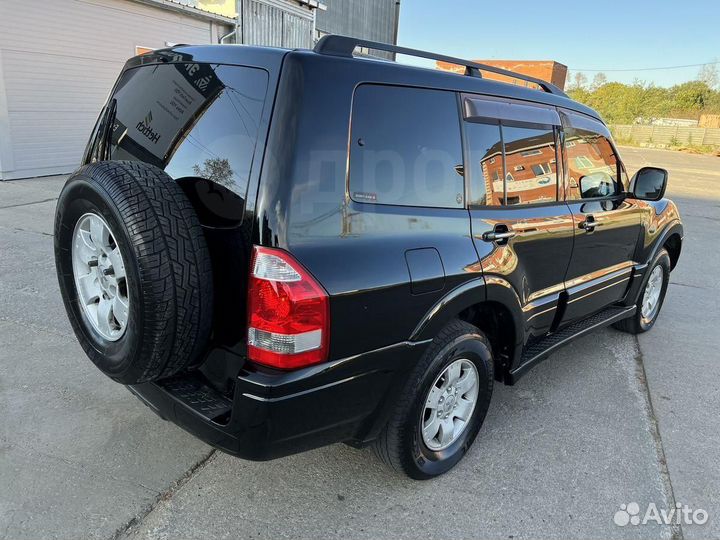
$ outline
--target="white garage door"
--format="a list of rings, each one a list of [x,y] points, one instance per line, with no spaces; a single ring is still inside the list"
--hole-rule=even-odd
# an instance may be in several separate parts
[[[161,48],[166,42],[195,44],[216,42],[217,34],[227,30],[216,23],[161,8],[126,0],[54,0],[45,2],[22,0],[0,0],[0,178],[9,179],[70,172],[79,165],[85,145],[98,114],[125,60],[135,54],[135,47]]]

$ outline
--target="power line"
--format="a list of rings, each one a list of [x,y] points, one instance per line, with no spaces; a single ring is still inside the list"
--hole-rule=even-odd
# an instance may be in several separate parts
[[[621,69],[590,69],[572,68],[568,68],[569,71],[594,72],[624,72],[649,71],[675,69],[694,67],[699,67],[703,66],[720,64],[720,61],[709,62],[696,64],[691,64],[672,66],[649,68]]]

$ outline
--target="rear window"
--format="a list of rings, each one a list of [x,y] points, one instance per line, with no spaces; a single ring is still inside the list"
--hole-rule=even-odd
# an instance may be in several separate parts
[[[173,178],[198,177],[212,180],[245,197],[269,77],[264,70],[244,67],[187,63],[172,64],[147,66],[129,70],[123,74],[113,97],[117,100],[111,143],[110,158],[116,160],[137,160],[153,164],[163,169]]]
[[[374,85],[362,85],[356,90],[353,103],[349,175],[349,189],[351,198],[357,202],[410,206],[464,208],[464,188],[462,150],[457,98],[454,92],[414,88]]]

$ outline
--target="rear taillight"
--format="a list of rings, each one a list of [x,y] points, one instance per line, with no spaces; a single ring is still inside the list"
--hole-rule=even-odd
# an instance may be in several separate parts
[[[327,294],[317,281],[290,255],[283,250],[254,246],[248,294],[248,358],[255,362],[282,369],[294,369],[325,361],[328,355],[329,327],[329,304]]]

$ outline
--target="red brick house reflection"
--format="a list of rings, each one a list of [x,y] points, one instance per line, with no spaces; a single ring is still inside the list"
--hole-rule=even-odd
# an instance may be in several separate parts
[[[565,145],[568,169],[569,192],[567,196],[568,199],[581,199],[579,187],[580,178],[584,176],[599,172],[605,172],[614,179],[617,179],[617,161],[610,143],[602,136],[571,129],[566,129]]]
[[[507,204],[520,204],[532,202],[555,201],[557,196],[557,165],[554,141],[545,134],[537,137],[532,137],[510,142],[505,146]],[[503,166],[500,142],[489,150],[486,156],[481,162],[485,183],[488,205],[503,205],[504,190],[503,179]]]

